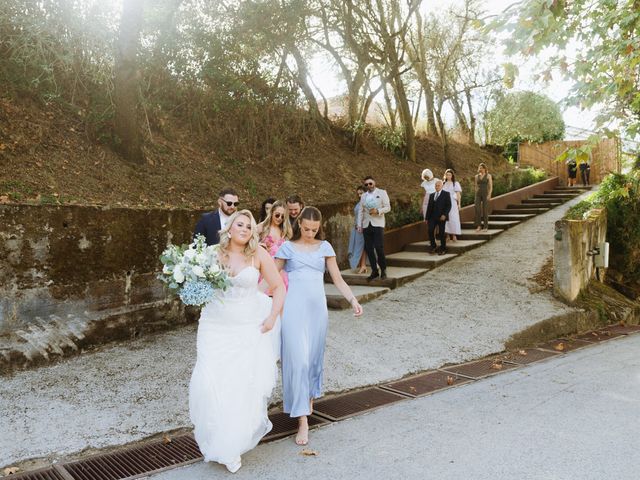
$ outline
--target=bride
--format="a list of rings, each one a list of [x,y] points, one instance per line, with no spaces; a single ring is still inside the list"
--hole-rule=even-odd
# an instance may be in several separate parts
[[[220,234],[219,260],[227,268],[233,285],[202,309],[197,334],[197,358],[189,388],[189,402],[190,416],[194,426],[194,435],[205,461],[214,461],[225,465],[234,474],[241,466],[241,455],[255,447],[263,436],[271,430],[272,425],[267,416],[268,401],[277,379],[277,361],[279,349],[279,332],[274,327],[284,302],[285,287],[273,260],[267,251],[258,247],[257,227],[251,212],[243,210],[233,214]],[[258,290],[258,280],[261,275],[267,282],[273,294],[273,300]]]

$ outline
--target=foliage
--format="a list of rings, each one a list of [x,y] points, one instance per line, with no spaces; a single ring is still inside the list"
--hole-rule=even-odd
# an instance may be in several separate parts
[[[372,129],[376,142],[384,148],[399,156],[402,156],[405,148],[405,138],[403,129],[401,127],[397,127],[394,129],[390,127],[381,127]]]
[[[632,136],[640,132],[640,49],[638,43],[638,34],[640,27],[640,6],[636,0],[599,1],[580,0],[524,0],[506,11],[503,17],[497,23],[510,33],[507,41],[508,53],[519,53],[529,56],[542,52],[546,47],[553,46],[561,49],[561,53],[548,57],[546,68],[542,73],[543,80],[550,80],[556,71],[565,78],[571,79],[575,82],[567,100],[569,104],[586,109],[597,105],[601,112],[597,119],[600,126],[607,124],[613,119],[621,119],[628,133]]]
[[[523,169],[519,169],[512,172],[500,175],[492,175],[493,183],[492,197],[504,194],[539,182],[547,178],[547,172],[530,167]],[[468,180],[462,180],[461,185],[463,190],[461,198],[462,206],[472,205],[475,201],[474,182],[473,178]]]
[[[385,222],[387,229],[397,228],[423,220],[421,211],[423,198],[423,194],[418,193],[410,196],[408,200],[391,202],[391,211],[385,215]]]
[[[607,176],[602,182],[599,189],[583,201],[571,208],[567,213],[566,218],[573,219],[579,219],[592,208],[607,208],[607,240],[610,244],[610,266],[622,273],[626,280],[634,282],[640,282],[640,172],[635,170],[627,174],[613,173]]]
[[[494,109],[489,112],[487,116],[489,135],[492,144],[505,145],[516,140],[520,141],[539,142],[562,139],[565,131],[565,125],[558,105],[546,96],[528,91],[508,93],[498,101]]]

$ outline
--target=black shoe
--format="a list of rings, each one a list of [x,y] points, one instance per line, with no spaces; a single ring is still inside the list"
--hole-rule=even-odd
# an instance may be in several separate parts
[[[437,253],[437,249],[432,247],[428,249],[427,252],[430,255],[435,255]]]
[[[448,250],[444,249],[441,248],[438,253],[438,255],[444,255],[448,252],[446,251]]]
[[[379,277],[379,275],[378,271],[372,271],[372,273],[367,277],[367,281],[369,282]]]
[[[383,280],[385,280],[387,277],[386,270],[382,270],[380,275],[380,279]]]

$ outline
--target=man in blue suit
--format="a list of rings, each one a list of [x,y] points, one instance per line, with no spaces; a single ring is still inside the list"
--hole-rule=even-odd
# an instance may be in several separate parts
[[[194,238],[197,234],[201,234],[205,236],[207,245],[214,245],[219,243],[219,233],[225,226],[230,216],[235,213],[239,204],[238,196],[235,190],[231,188],[225,188],[219,194],[218,203],[219,209],[213,212],[209,212],[202,215],[197,224],[194,233]]]
[[[442,255],[446,254],[446,239],[445,226],[451,207],[451,196],[449,192],[443,190],[443,180],[437,179],[435,185],[436,192],[430,194],[429,201],[427,209],[426,218],[428,222],[428,229],[431,246],[429,253]],[[435,234],[435,227],[439,227],[439,236],[441,244],[439,249],[437,249]]]

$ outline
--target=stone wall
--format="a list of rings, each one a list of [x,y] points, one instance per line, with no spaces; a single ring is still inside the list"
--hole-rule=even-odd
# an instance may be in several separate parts
[[[184,308],[179,302],[169,297],[156,276],[160,268],[159,255],[169,242],[180,244],[188,242],[200,212],[185,210],[154,210],[77,206],[0,205],[0,370],[13,366],[32,363],[117,339],[129,338],[153,331],[169,328],[195,319],[198,311]],[[346,263],[349,234],[353,220],[351,204],[337,204],[322,207],[327,238],[331,241],[342,264]]]
[[[569,302],[574,302],[580,293],[596,275],[596,270],[594,263],[593,251],[598,245],[606,240],[607,221],[606,210],[591,210],[584,220],[571,220],[565,219],[557,221],[555,225],[555,236],[553,257],[554,261],[554,293],[561,298]],[[600,281],[604,281],[604,271],[600,271],[598,276]]]

